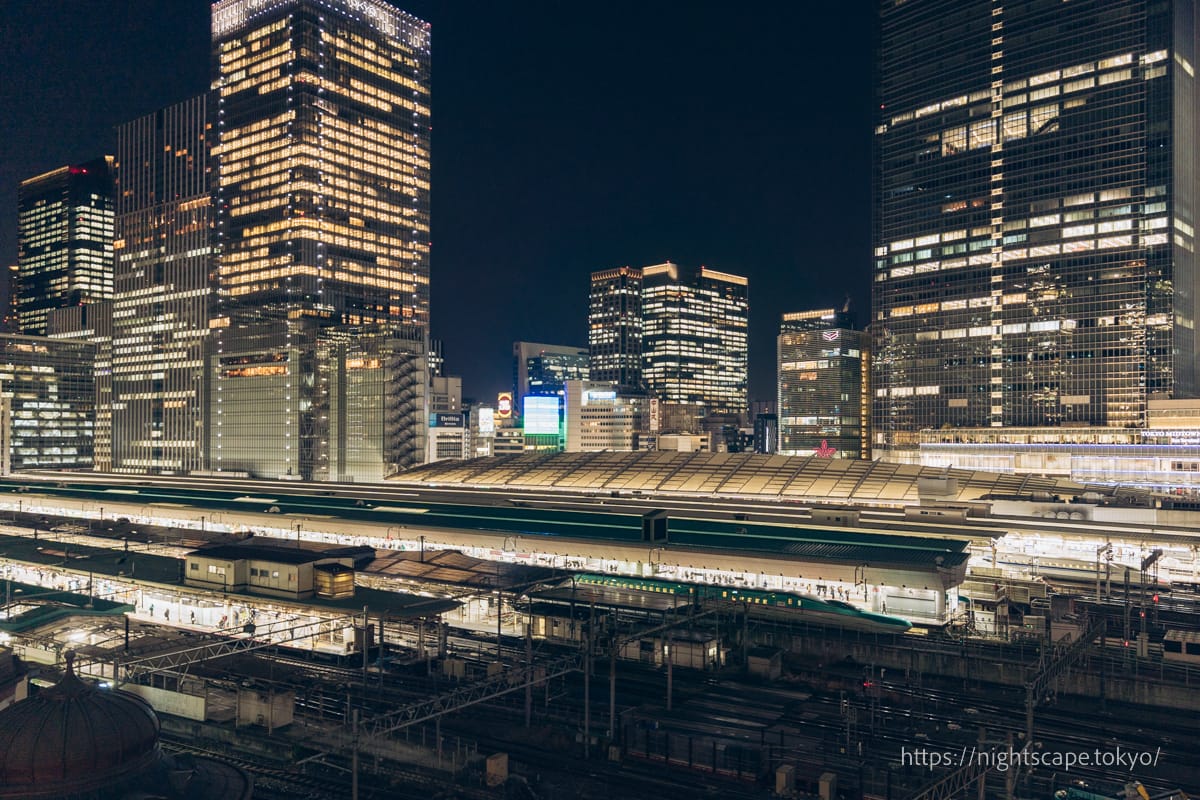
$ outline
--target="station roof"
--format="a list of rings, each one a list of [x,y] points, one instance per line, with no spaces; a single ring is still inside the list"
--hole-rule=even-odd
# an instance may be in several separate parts
[[[191,551],[186,555],[205,558],[228,560],[250,560],[272,562],[284,564],[304,564],[335,557],[323,552],[297,547],[275,546],[260,544],[234,544],[232,545],[214,545]]]
[[[13,604],[5,618],[0,624],[0,630],[16,633],[41,626],[70,616],[87,615],[118,615],[133,610],[133,606],[108,600],[82,593],[48,589],[40,586],[9,580],[6,596],[11,598]]]
[[[475,588],[504,588],[543,579],[554,573],[550,569],[475,558],[455,550],[430,550],[424,551],[380,551],[377,557],[363,569],[364,573],[418,583],[426,583]]]
[[[916,504],[926,494],[947,501],[972,501],[992,495],[1025,496],[1047,493],[1068,497],[1099,491],[1110,493],[1111,487],[1088,486],[1064,479],[901,464],[891,462],[757,454],[653,451],[639,452],[533,453],[466,460],[440,461],[391,476],[389,480],[404,484],[549,490],[662,493],[833,502],[852,500]]]
[[[6,557],[52,570],[59,569],[92,573],[97,576],[108,576],[134,583],[180,584],[181,559],[141,552],[135,553],[74,544],[69,545],[69,559],[50,553],[63,545],[33,540],[26,536],[0,534],[0,549]],[[427,597],[415,594],[356,586],[355,595],[349,598],[334,598],[313,597],[298,601],[252,594],[237,594],[230,592],[228,596],[269,603],[292,603],[314,608],[359,611],[367,604],[372,614],[383,613],[393,616],[430,616],[456,607],[460,604],[453,599]],[[326,557],[321,551],[299,549],[310,557]],[[60,600],[72,593],[58,592],[55,599]],[[120,606],[114,613],[127,611],[129,606]],[[34,624],[41,625],[47,620],[41,616]],[[83,613],[79,609],[69,608],[71,614]],[[239,551],[246,545],[228,545]],[[86,603],[86,595],[74,594]],[[50,591],[35,586],[36,592]],[[93,604],[101,602],[93,598]],[[14,595],[14,601],[21,599]]]
[[[679,517],[670,519],[668,540],[671,545],[747,551],[766,551],[806,561],[883,564],[910,567],[955,567],[965,564],[969,558],[968,548],[970,537],[964,532],[962,538],[939,538],[923,536],[909,536],[867,530],[719,521]]]

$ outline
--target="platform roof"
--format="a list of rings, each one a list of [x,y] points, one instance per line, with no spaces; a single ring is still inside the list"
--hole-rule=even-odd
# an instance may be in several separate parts
[[[427,552],[381,550],[375,559],[362,570],[366,574],[376,575],[416,583],[426,583],[457,587],[494,589],[498,586],[502,589],[543,579],[554,574],[551,569],[497,561],[485,561],[454,550],[431,550]]]
[[[13,613],[11,619],[6,613],[0,623],[0,630],[11,632],[20,632],[71,616],[84,615],[100,616],[117,615],[133,610],[133,606],[108,600],[83,593],[48,589],[40,586],[8,580],[5,597],[11,598],[13,605],[10,609],[25,609],[19,613]]]
[[[403,484],[597,492],[614,491],[834,502],[918,503],[923,496],[936,496],[938,500],[966,502],[994,495],[1033,497],[1038,492],[1073,498],[1089,492],[1111,493],[1111,487],[1086,486],[1066,479],[931,467],[876,461],[736,453],[685,453],[659,451],[647,452],[528,453],[518,455],[437,462],[392,476],[389,480]]]

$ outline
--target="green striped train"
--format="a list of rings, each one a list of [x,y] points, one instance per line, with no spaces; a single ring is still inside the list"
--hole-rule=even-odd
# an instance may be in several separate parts
[[[846,602],[816,597],[811,595],[778,591],[733,588],[725,586],[683,583],[658,579],[585,573],[576,575],[574,580],[577,585],[595,585],[637,591],[672,594],[694,604],[719,601],[745,604],[748,613],[755,617],[800,621],[819,626],[874,633],[903,633],[912,627],[910,622],[901,618],[862,610]]]

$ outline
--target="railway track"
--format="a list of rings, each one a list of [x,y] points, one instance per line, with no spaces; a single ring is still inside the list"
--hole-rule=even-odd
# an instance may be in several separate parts
[[[352,779],[349,766],[335,761],[309,762],[328,772],[324,774],[248,755],[244,750],[232,751],[201,745],[192,740],[163,732],[159,739],[168,751],[206,756],[238,767],[255,777],[254,797],[272,800],[338,800],[351,796]],[[365,768],[371,760],[364,757],[359,775],[359,800],[430,800],[437,797],[452,797],[464,800],[494,800],[494,796],[474,787],[461,785],[441,777],[416,770],[389,765],[376,772]]]

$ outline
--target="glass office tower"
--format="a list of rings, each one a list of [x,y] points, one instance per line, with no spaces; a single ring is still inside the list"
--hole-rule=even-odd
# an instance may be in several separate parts
[[[526,395],[547,396],[564,396],[566,380],[589,380],[590,353],[588,348],[527,342],[514,342],[513,348],[514,364],[514,399],[518,408],[522,407],[522,400]]]
[[[1197,381],[1194,331],[1200,299],[1195,292],[1196,125],[1194,4],[1184,0],[1118,0],[1104,3],[1037,0],[882,0],[878,116],[875,140],[873,335],[874,436],[877,455],[904,460],[912,458],[921,430],[963,430],[1016,426],[1058,428],[1068,440],[1072,427],[1141,427],[1149,398],[1194,395]]]
[[[218,263],[221,313],[245,310],[310,317],[335,323],[427,328],[429,311],[430,26],[380,0],[278,0],[222,0],[213,6],[214,87],[217,97],[216,192]]]
[[[642,270],[625,266],[591,273],[589,299],[589,376],[591,380],[616,383],[625,389],[638,389],[643,385],[641,368],[643,328],[642,311]]]
[[[96,348],[89,342],[6,334],[0,337],[0,439],[10,450],[11,470],[87,470],[93,467],[93,437],[96,400],[94,368]]]
[[[745,414],[748,410],[748,282],[746,278],[701,267],[695,270],[680,269],[675,263],[668,262],[643,268],[642,321],[642,377],[651,394],[668,403],[684,403],[703,406],[708,414]]]
[[[45,335],[49,310],[112,298],[113,285],[113,239],[112,156],[106,156],[88,162],[62,167],[21,182],[18,194],[18,294],[12,302],[20,332],[32,335]]]
[[[198,96],[118,127],[115,172],[117,237],[115,243],[111,433],[113,470],[117,472],[183,474],[206,468],[207,415],[205,349],[209,326],[212,212],[209,179],[211,132],[205,96]]]

